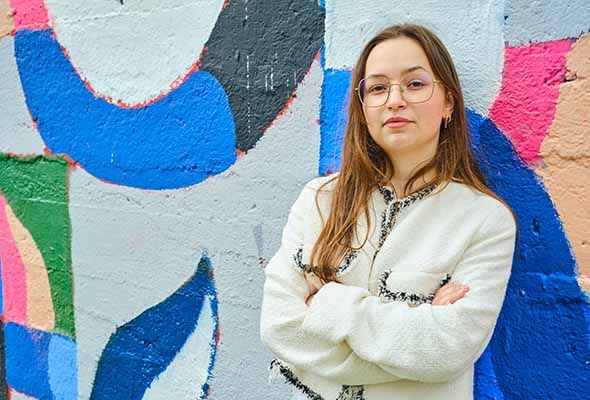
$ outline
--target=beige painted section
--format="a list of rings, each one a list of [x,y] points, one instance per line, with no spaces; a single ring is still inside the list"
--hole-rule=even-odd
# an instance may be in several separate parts
[[[12,10],[9,4],[9,0],[0,0],[0,37],[5,36],[11,33],[13,29],[13,25]]]
[[[571,247],[576,259],[579,274],[578,281],[583,290],[590,294],[590,127],[590,51],[590,36],[586,34],[576,41],[567,57],[567,81],[561,85],[555,117],[541,148],[541,155],[544,165],[536,170],[542,178],[556,208],[565,230]]]
[[[6,218],[22,260],[25,267],[26,275],[27,301],[27,324],[31,327],[48,331],[54,330],[55,322],[55,318],[49,284],[47,271],[42,256],[31,235],[14,214],[8,203],[6,206]]]

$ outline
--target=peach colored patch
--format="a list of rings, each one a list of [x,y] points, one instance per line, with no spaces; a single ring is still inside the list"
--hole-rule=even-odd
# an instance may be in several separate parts
[[[590,296],[590,277],[582,275],[579,275],[577,279],[578,283],[580,287],[586,294]]]
[[[12,10],[7,0],[0,0],[0,38],[7,35],[11,33],[13,29],[13,25]]]
[[[55,318],[47,271],[43,258],[37,246],[29,232],[22,224],[14,214],[10,206],[6,205],[6,215],[8,224],[11,231],[25,268],[26,275],[27,299],[27,314],[28,326],[39,329],[51,331],[55,326]]]
[[[554,120],[541,147],[542,166],[536,169],[537,174],[541,176],[558,212],[575,256],[578,269],[580,286],[590,294],[590,142],[588,134],[590,130],[590,36],[586,34],[576,41],[567,57],[567,69],[566,82],[562,84]]]
[[[4,197],[0,193],[0,257],[2,261],[3,315],[5,321],[10,321],[19,323],[24,325],[27,319],[26,292],[26,281],[25,268],[7,222],[6,211],[7,203]]]
[[[570,48],[572,42],[568,39],[551,42],[538,43],[520,47],[506,47],[502,86],[498,95],[490,109],[489,115],[495,123],[512,141],[523,160],[530,164],[536,164],[540,161],[539,152],[541,144],[553,120],[560,86],[565,74],[565,57]]]
[[[13,10],[14,30],[33,29],[43,29],[48,28],[49,24],[48,13],[43,0],[9,0]]]

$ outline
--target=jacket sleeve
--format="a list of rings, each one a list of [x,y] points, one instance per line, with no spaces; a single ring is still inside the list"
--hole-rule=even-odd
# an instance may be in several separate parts
[[[332,342],[301,328],[308,308],[305,302],[310,293],[303,273],[297,270],[293,257],[296,249],[303,241],[303,225],[309,216],[309,205],[314,203],[315,191],[306,186],[292,207],[283,234],[280,248],[264,269],[266,277],[263,292],[260,323],[261,339],[278,358],[298,368],[344,385],[360,385],[386,383],[400,379],[376,365],[360,358],[354,353],[346,342]]]
[[[382,303],[379,298],[362,288],[333,283],[323,286],[313,299],[306,313],[304,324],[304,333],[318,336],[333,343],[348,343],[354,353],[363,359],[375,364],[394,375],[404,379],[426,382],[443,382],[453,379],[476,361],[490,340],[503,302],[513,259],[516,224],[508,209],[498,203],[498,207],[489,214],[468,246],[453,273],[453,281],[467,284],[471,289],[464,297],[452,305],[436,306],[425,304],[413,308],[402,302]]]

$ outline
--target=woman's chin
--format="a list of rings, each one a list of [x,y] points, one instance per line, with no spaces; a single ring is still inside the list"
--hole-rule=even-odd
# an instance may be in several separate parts
[[[410,132],[398,131],[396,132],[391,132],[386,135],[385,140],[386,146],[392,148],[397,148],[402,149],[407,147],[411,147],[415,142],[415,136]]]

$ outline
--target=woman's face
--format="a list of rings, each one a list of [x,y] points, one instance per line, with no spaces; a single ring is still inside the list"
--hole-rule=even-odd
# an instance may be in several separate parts
[[[406,160],[409,156],[416,162],[421,162],[434,156],[437,148],[440,126],[443,116],[451,114],[453,105],[451,95],[446,99],[444,87],[438,83],[433,83],[434,91],[430,100],[419,103],[407,102],[400,94],[399,85],[392,86],[388,100],[384,105],[377,107],[366,107],[369,88],[365,87],[365,104],[363,108],[369,132],[374,141],[386,152],[391,159],[403,156]],[[420,84],[414,78],[425,78],[438,79],[434,75],[425,53],[418,43],[412,39],[404,37],[387,40],[377,45],[370,53],[366,63],[364,79],[367,83],[367,78],[373,76],[380,76],[388,78],[390,83],[406,83],[418,88]],[[402,126],[398,123],[386,123],[391,117],[400,117],[411,121]],[[404,92],[410,100],[416,92],[410,94],[410,88]],[[421,67],[411,72],[405,72],[413,67]],[[374,89],[374,93],[378,93],[378,89]]]

